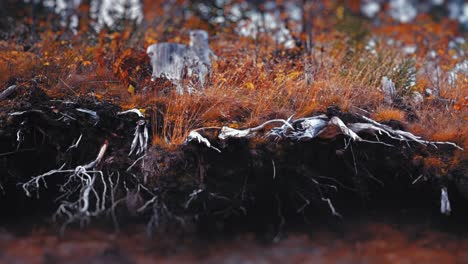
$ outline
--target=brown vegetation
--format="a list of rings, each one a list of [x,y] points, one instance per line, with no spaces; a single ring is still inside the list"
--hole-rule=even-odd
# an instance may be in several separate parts
[[[466,136],[466,130],[463,125],[466,121],[467,110],[466,99],[468,93],[466,76],[459,76],[457,83],[450,85],[445,81],[440,84],[441,97],[455,103],[441,106],[429,98],[416,107],[402,109],[383,107],[383,95],[379,89],[381,78],[387,76],[395,81],[398,89],[403,89],[401,80],[407,76],[408,72],[391,70],[405,62],[401,48],[381,44],[376,49],[376,55],[362,48],[363,42],[351,47],[345,44],[350,37],[328,26],[329,33],[317,32],[317,49],[310,60],[313,64],[313,82],[309,85],[304,82],[304,60],[296,50],[276,49],[273,41],[264,36],[260,47],[249,39],[235,37],[230,33],[219,32],[211,45],[220,58],[215,63],[209,86],[200,93],[189,95],[178,95],[168,92],[162,93],[160,84],[150,82],[150,66],[143,49],[165,33],[151,27],[143,34],[132,34],[130,29],[120,33],[99,33],[97,45],[90,45],[84,32],[68,40],[60,40],[60,32],[45,30],[40,35],[40,40],[27,50],[19,43],[3,41],[0,46],[0,80],[3,84],[27,82],[31,80],[50,95],[57,97],[93,94],[98,99],[109,100],[128,108],[142,108],[153,114],[160,113],[165,117],[161,129],[155,129],[154,142],[162,142],[157,138],[166,138],[173,144],[181,144],[190,130],[202,126],[216,126],[235,122],[241,126],[257,124],[269,118],[286,118],[291,115],[299,117],[325,110],[329,105],[336,105],[344,111],[356,112],[359,107],[366,110],[379,120],[392,119],[405,122],[405,111],[409,111],[417,120],[410,123],[410,128],[424,127],[424,135],[431,139],[452,141],[461,144]],[[429,84],[424,78],[418,78],[417,85],[413,88],[423,93]],[[408,26],[399,26],[406,27],[399,35],[411,35],[424,29]],[[441,50],[445,70],[454,64]],[[424,65],[424,55],[414,55],[418,65]],[[179,41],[180,34],[173,31],[174,41]],[[399,91],[410,100],[408,92]],[[418,43],[421,51],[425,44]]]
[[[346,122],[361,114],[397,129],[407,130],[428,140],[453,142],[467,150],[468,78],[460,73],[449,81],[447,72],[462,60],[453,56],[457,51],[446,47],[449,39],[459,33],[454,26],[444,20],[439,24],[424,16],[414,25],[395,25],[387,21],[379,28],[346,11],[338,4],[324,4],[325,12],[316,18],[313,31],[313,46],[309,52],[300,46],[290,49],[278,44],[265,32],[249,38],[236,35],[234,28],[217,28],[196,17],[169,22],[169,15],[156,16],[141,27],[128,23],[120,33],[106,28],[96,35],[81,29],[76,35],[40,22],[37,37],[32,44],[21,41],[21,35],[0,42],[0,91],[15,84],[21,89],[20,95],[29,94],[25,90],[44,94],[39,99],[71,99],[79,101],[87,98],[86,105],[103,106],[95,102],[105,103],[111,125],[101,130],[87,121],[84,129],[92,132],[75,165],[86,164],[89,153],[110,137],[113,141],[108,149],[112,156],[102,162],[130,175],[132,162],[143,161],[138,176],[134,176],[134,186],[121,193],[127,203],[151,216],[150,224],[156,225],[160,215],[177,220],[172,213],[197,218],[199,212],[205,210],[207,215],[219,209],[242,211],[244,205],[255,207],[238,191],[249,187],[252,197],[262,197],[266,206],[274,199],[292,202],[284,207],[294,212],[307,201],[317,200],[320,208],[327,200],[322,192],[331,195],[334,185],[320,182],[313,177],[323,177],[334,184],[342,180],[363,195],[385,181],[404,175],[406,180],[421,173],[441,181],[437,186],[446,186],[442,177],[458,171],[457,177],[463,178],[468,158],[466,152],[446,146],[407,146],[406,142],[385,138],[396,146],[369,144],[352,149],[337,129],[324,136],[326,143],[314,141],[291,146],[290,142],[275,142],[257,138],[246,142],[242,139],[223,142],[233,147],[220,156],[184,143],[190,131],[203,127],[221,127],[240,128],[253,127],[268,120],[306,117],[332,111]],[[186,32],[188,28],[205,28],[214,36],[209,45],[219,58],[213,62],[213,70],[205,88],[190,94],[177,94],[169,81],[152,82],[150,62],[145,52],[149,45],[162,41],[187,43]],[[116,117],[120,107],[124,110],[136,108],[150,121],[152,145],[146,156],[135,160],[126,153],[130,147],[136,119],[130,116],[124,126]],[[1,101],[0,116],[7,120],[9,110],[22,110],[29,101],[15,98]],[[444,74],[435,82],[430,73],[421,74],[432,61],[428,54],[433,49],[438,57],[437,62]],[[382,77],[387,77],[396,84],[392,102],[386,101],[382,85]],[[148,182],[162,193],[149,192],[142,196],[140,186],[147,183],[147,175],[154,176]],[[53,104],[41,104],[42,111],[53,117],[58,111]],[[403,48],[407,44],[417,45],[417,53],[405,54]],[[27,27],[37,26],[29,18],[18,22]],[[5,136],[14,141],[16,130],[10,127]],[[275,181],[277,170],[290,177]],[[305,42],[309,36],[303,31],[296,39]],[[276,217],[277,208],[264,209],[267,213]],[[366,44],[373,38],[377,44],[369,49]],[[303,187],[311,195],[305,199],[301,192]],[[389,36],[402,43],[388,44]],[[61,138],[61,145],[69,144],[69,138]],[[242,179],[238,175],[249,175],[254,179]],[[70,128],[69,124],[61,124],[63,130]],[[317,160],[317,164],[309,164],[310,159]],[[448,31],[440,25],[450,26]]]

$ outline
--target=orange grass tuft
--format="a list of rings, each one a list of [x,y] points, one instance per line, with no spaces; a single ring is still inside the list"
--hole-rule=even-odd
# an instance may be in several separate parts
[[[385,107],[378,107],[375,111],[372,116],[375,120],[379,122],[384,121],[394,120],[402,122],[406,121],[405,120],[405,112],[401,110],[393,108]]]

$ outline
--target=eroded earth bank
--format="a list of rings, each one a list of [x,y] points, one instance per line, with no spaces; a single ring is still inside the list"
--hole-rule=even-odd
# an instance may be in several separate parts
[[[139,110],[125,111],[112,103],[89,97],[51,98],[39,89],[24,86],[18,88],[9,100],[4,101],[0,107],[0,166],[1,200],[0,260],[6,263],[128,263],[161,260],[174,263],[203,261],[208,263],[329,262],[363,263],[370,262],[393,263],[404,260],[432,263],[465,262],[468,245],[466,234],[466,166],[463,162],[445,167],[433,162],[434,158],[451,160],[464,152],[458,146],[447,142],[430,142],[406,132],[404,125],[398,122],[379,123],[367,117],[364,112],[346,113],[335,107],[302,119],[275,120],[254,128],[204,128],[192,131],[184,144],[170,147],[152,146],[150,136],[156,127]]]

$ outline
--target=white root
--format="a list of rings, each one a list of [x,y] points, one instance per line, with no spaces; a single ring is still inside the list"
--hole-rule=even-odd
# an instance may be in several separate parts
[[[362,139],[353,131],[347,127],[341,119],[335,116],[330,119],[329,124],[338,127],[343,134],[350,137],[353,141],[362,141]],[[319,136],[320,134],[322,132],[319,132]]]
[[[240,130],[235,129],[225,126],[223,127],[222,127],[221,131],[218,137],[220,138],[218,139],[224,140],[228,138],[240,138],[247,137],[251,132],[251,130],[250,129]]]
[[[119,232],[119,225],[115,211],[116,206],[117,206],[122,199],[118,201],[115,200],[116,193],[120,178],[120,174],[117,170],[116,182],[114,183],[112,179],[113,173],[110,174],[108,178],[110,185],[110,192],[111,204],[109,210],[108,208],[108,213],[111,215],[114,225],[116,231]]]
[[[134,137],[132,141],[130,151],[128,156],[131,156],[132,152],[133,153],[137,146],[139,137],[138,135],[138,131],[139,127],[137,124],[137,126],[134,133]]]
[[[191,131],[186,139],[184,144],[187,144],[192,141],[196,140],[198,143],[203,144],[209,148],[213,149],[220,153],[221,153],[221,150],[211,145],[211,144],[208,139],[207,139],[201,135],[201,134],[194,130],[192,131]]]
[[[451,213],[451,209],[450,200],[449,200],[447,187],[442,187],[441,190],[440,210],[441,214],[448,215],[452,214]]]
[[[134,108],[135,109],[125,110],[127,111],[118,112],[117,115],[122,115],[130,113],[134,113],[135,114],[139,116],[137,117],[143,118],[145,117],[143,113],[138,109]]]
[[[300,119],[295,121],[294,124],[298,124],[300,127],[300,129],[296,129],[296,131],[292,133],[290,137],[297,140],[307,139],[309,140],[315,138],[322,130],[322,129],[326,127],[328,123],[326,120],[326,116],[321,115],[321,116]]]
[[[144,127],[143,136],[144,140],[143,141],[143,149],[146,150],[148,148],[149,136],[148,126],[146,124]]]
[[[4,90],[4,91],[0,93],[0,101],[4,100],[5,99],[9,96],[16,90],[17,86],[18,85],[14,85],[10,86]]]
[[[280,122],[294,130],[294,129],[288,121],[281,119],[274,119],[272,120],[266,121],[266,122],[256,127],[250,128],[245,129],[241,130],[230,128],[226,126],[222,127],[221,130],[220,134],[218,135],[218,139],[225,140],[229,138],[242,138],[254,135],[256,132],[261,130],[267,126],[269,124],[276,123]]]
[[[309,199],[307,199],[304,195],[299,192],[297,192],[298,196],[303,199],[305,203],[299,208],[296,211],[296,213],[300,213],[304,212],[304,210],[309,204],[310,206],[310,202]]]
[[[37,196],[39,199],[39,194],[40,182],[42,181],[47,189],[45,178],[52,175],[62,173],[69,174],[68,179],[60,186],[60,190],[65,193],[59,198],[69,197],[77,193],[78,197],[75,201],[62,201],[54,215],[54,220],[58,217],[64,217],[67,219],[62,228],[62,232],[68,224],[78,220],[82,224],[88,222],[90,217],[99,215],[106,210],[107,184],[102,171],[94,169],[102,160],[109,146],[107,139],[101,147],[95,160],[83,165],[77,166],[76,168],[64,170],[65,164],[58,169],[50,171],[38,176],[32,177],[32,179],[21,185],[27,197],[31,197],[31,191],[37,191]],[[98,175],[102,183],[102,190],[100,194],[94,186]]]
[[[75,142],[74,140],[74,142],[67,150],[66,152],[70,151],[72,149],[78,148],[79,145],[81,141],[83,135],[81,133],[79,137]]]
[[[145,142],[143,134],[144,134],[143,132],[139,132],[138,135],[138,141],[140,148],[139,147],[136,153],[136,155],[138,155],[143,152],[146,148],[145,146]]]
[[[44,112],[40,110],[35,109],[31,109],[31,110],[22,111],[9,113],[8,115],[11,116],[19,116],[29,113],[35,113],[44,114]]]
[[[83,166],[85,170],[86,169],[90,169],[98,165],[101,161],[105,154],[108,147],[108,141],[106,140],[104,144],[101,147],[97,157],[94,161],[91,162],[86,165]]]
[[[87,109],[80,108],[76,108],[76,111],[84,113],[90,115],[93,120],[95,121],[95,125],[99,122],[100,118],[96,111],[94,111]]]
[[[369,126],[365,129],[381,133],[384,133],[391,138],[399,141],[414,142],[418,143],[425,146],[430,145],[436,147],[436,145],[449,145],[463,151],[464,149],[452,142],[435,142],[424,140],[420,137],[413,134],[409,132],[400,130],[394,130],[390,127],[386,125],[379,123],[372,119],[362,115],[359,116],[374,126]],[[359,129],[363,127],[363,125],[359,125]]]
[[[145,120],[139,120],[137,123],[134,134],[134,137],[132,141],[130,151],[128,155],[129,156],[130,156],[134,153],[137,155],[144,153],[145,153],[148,147],[149,138],[149,134],[147,125]]]
[[[221,141],[230,138],[245,138],[254,136],[267,125],[271,123],[278,122],[282,123],[282,127],[275,127],[266,132],[265,136],[273,136],[276,138],[288,138],[297,140],[306,139],[312,139],[318,137],[336,136],[338,134],[343,134],[351,140],[349,141],[368,143],[381,144],[386,146],[395,147],[380,140],[378,136],[384,136],[395,141],[404,142],[408,144],[412,142],[426,146],[449,145],[461,150],[464,149],[452,142],[434,142],[425,140],[409,132],[391,128],[391,127],[380,123],[368,117],[362,115],[358,115],[364,122],[351,123],[345,124],[339,117],[335,116],[329,118],[325,115],[321,115],[307,118],[302,118],[292,121],[292,115],[288,120],[278,119],[268,121],[261,125],[256,127],[239,130],[225,126],[221,128],[211,127],[220,130],[218,137]],[[441,205],[440,210],[442,214],[449,215],[451,212],[451,207],[446,186],[441,188]],[[209,140],[196,132],[208,128],[200,128],[190,132],[186,140],[188,142],[195,140],[209,148],[213,148]],[[326,202],[332,214],[338,217],[342,217],[336,210],[331,200],[322,196],[322,201]],[[195,190],[189,197],[184,208],[188,208],[193,200],[196,199],[199,193],[203,192],[203,189]],[[366,133],[376,136],[376,140],[369,140],[363,139],[359,134]],[[318,187],[320,193],[320,186],[325,186],[336,190],[336,186],[323,184],[311,179]],[[305,204],[297,210],[299,213],[311,202],[303,196]],[[276,167],[272,159],[273,173],[273,178],[276,178]],[[413,181],[414,184],[424,177],[422,175]],[[346,147],[350,144],[346,142]],[[334,130],[327,130],[330,128]]]
[[[143,155],[137,159],[128,167],[126,171],[129,172],[130,172],[133,167],[141,160],[147,156],[145,155]]]
[[[366,132],[371,134],[375,136],[384,134],[388,136],[398,140],[398,138],[393,137],[391,134],[384,129],[383,129],[372,124],[366,123],[353,123],[348,125],[348,127],[356,133]],[[377,131],[377,135],[376,133]]]
[[[409,132],[400,130],[395,130],[388,126],[380,123],[365,116],[359,115],[366,123],[361,122],[345,124],[339,117],[335,116],[329,118],[325,115],[320,115],[312,117],[300,118],[291,122],[292,116],[288,120],[276,119],[268,121],[257,127],[244,129],[236,129],[225,126],[221,128],[215,127],[209,127],[220,131],[218,138],[224,140],[231,138],[245,138],[255,136],[257,132],[261,130],[271,123],[280,122],[284,125],[280,127],[274,127],[265,133],[266,137],[271,136],[277,138],[289,138],[297,140],[301,140],[305,139],[309,140],[318,137],[334,137],[338,133],[345,135],[353,141],[380,144],[391,147],[395,147],[393,145],[383,142],[379,139],[379,135],[384,135],[391,139],[402,142],[414,142],[425,146],[429,145],[435,147],[438,145],[449,145],[461,150],[464,149],[452,142],[434,142],[425,140]],[[210,148],[213,148],[208,139],[200,135],[198,131],[203,130],[208,128],[200,128],[191,131],[186,140],[186,144],[194,139]],[[375,136],[378,140],[366,140],[360,137],[357,133],[368,133]],[[335,127],[337,131],[328,129]],[[326,133],[331,130],[332,134]]]
[[[16,148],[18,151],[21,145],[24,140],[24,134],[22,130],[23,129],[19,129],[17,132],[16,137],[17,144],[17,148]],[[22,125],[24,123],[23,121]]]
[[[34,177],[30,180],[22,185],[22,187],[25,193],[28,197],[32,197],[30,191],[33,190],[37,190],[38,192],[40,185],[40,181],[44,181],[45,188],[47,188],[46,181],[45,183],[45,178],[54,174],[61,173],[70,173],[75,171],[73,170],[63,170],[66,164],[63,164],[60,168],[56,170],[52,170],[43,174]],[[37,191],[37,198],[39,198],[39,194]]]
[[[424,178],[424,175],[422,174],[418,176],[412,183],[412,185],[416,184],[418,181]]]
[[[158,197],[159,196],[154,196],[153,198],[149,200],[142,206],[138,209],[137,210],[138,213],[141,213],[145,211],[149,205],[150,205],[155,202]]]
[[[322,201],[327,202],[328,205],[332,214],[337,217],[342,218],[341,214],[340,214],[336,211],[334,206],[333,205],[332,201],[328,198],[323,198],[322,196]]]
[[[197,195],[201,193],[206,190],[202,189],[197,189],[199,190],[194,190],[189,196],[189,198],[185,204],[185,209],[188,209],[192,201],[196,199],[199,196]]]
[[[273,179],[277,178],[276,177],[276,168],[274,160],[272,158],[271,162],[272,161],[273,175]]]
[[[281,138],[286,137],[288,132],[290,128],[294,126],[291,125],[291,121],[294,115],[292,115],[286,120],[287,124],[284,124],[280,127],[276,127],[272,128],[269,132],[265,134],[265,137],[274,136],[272,137]]]

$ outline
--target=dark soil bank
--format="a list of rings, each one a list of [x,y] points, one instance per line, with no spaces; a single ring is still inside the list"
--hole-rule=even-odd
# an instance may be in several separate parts
[[[88,99],[53,100],[37,90],[27,89],[0,105],[0,181],[2,194],[0,200],[0,261],[7,263],[126,263],[164,261],[169,263],[194,262],[219,263],[327,263],[395,263],[399,262],[444,263],[464,262],[468,243],[465,225],[468,211],[465,205],[463,182],[466,166],[462,164],[444,177],[431,174],[415,157],[426,157],[436,150],[428,146],[398,142],[382,135],[380,140],[393,146],[360,142],[355,144],[342,135],[327,139],[315,139],[307,141],[271,140],[265,138],[216,140],[216,135],[205,134],[221,153],[194,142],[170,149],[156,146],[144,148],[142,139],[134,136],[149,127],[149,121],[135,114],[122,114],[121,109],[111,103]],[[451,216],[440,214],[441,188],[449,190]],[[346,122],[357,120],[357,116],[332,109],[334,113]],[[451,146],[440,146],[437,155],[452,155]],[[32,178],[52,170],[60,170],[27,185]],[[143,151],[139,154],[131,153],[137,144]],[[402,129],[401,124],[388,124]]]

